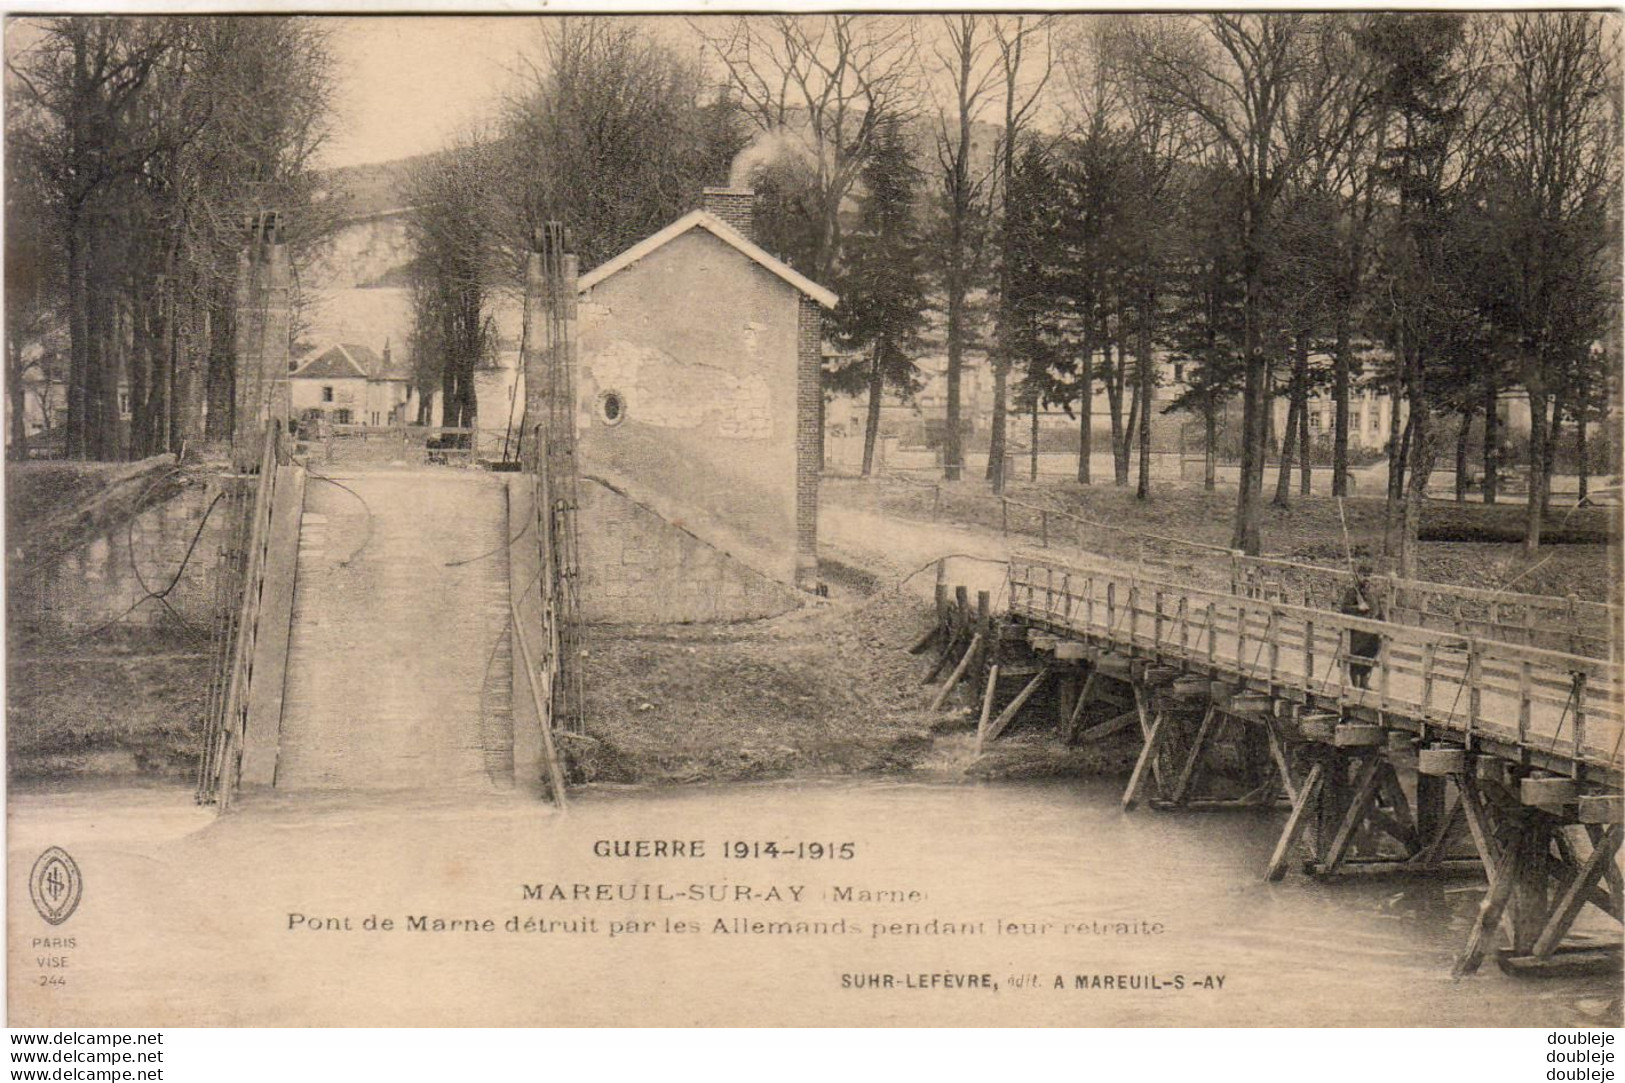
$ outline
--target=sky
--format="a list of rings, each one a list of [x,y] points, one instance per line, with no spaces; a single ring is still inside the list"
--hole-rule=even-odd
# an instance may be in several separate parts
[[[535,56],[539,50],[540,19],[534,15],[394,16],[331,17],[336,78],[332,133],[319,164],[331,168],[397,159],[436,150],[470,129],[493,119],[503,95],[514,85],[521,50]],[[682,17],[650,18],[653,32],[678,47],[699,50]]]
[[[520,48],[534,42],[536,19],[522,16],[398,17],[394,16],[335,18],[332,39],[336,76],[332,135],[322,157],[323,166],[336,167],[401,158],[438,149],[460,133],[492,117],[503,92],[512,84]]]

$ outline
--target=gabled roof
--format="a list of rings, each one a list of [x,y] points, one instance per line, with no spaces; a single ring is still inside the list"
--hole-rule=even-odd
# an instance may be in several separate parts
[[[372,378],[373,374],[379,371],[381,364],[377,354],[368,347],[357,344],[338,344],[321,353],[291,373],[292,378],[337,379]]]
[[[696,210],[679,219],[581,277],[577,289],[583,293],[618,272],[632,266],[678,237],[695,228],[704,229],[794,288],[830,310],[836,307],[839,298],[831,291],[818,285],[769,254],[719,218],[703,210]]]

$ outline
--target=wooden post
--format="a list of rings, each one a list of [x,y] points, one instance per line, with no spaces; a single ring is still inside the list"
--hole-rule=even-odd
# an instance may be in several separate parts
[[[1128,639],[1131,657],[1135,656],[1136,651],[1137,628],[1139,612],[1139,595],[1138,578],[1130,580],[1128,607],[1129,627],[1129,635]]]
[[[1025,705],[1050,676],[1054,667],[1050,665],[1045,665],[989,726],[986,731],[984,741],[995,740],[1010,724]]]
[[[1508,847],[1522,851],[1517,864],[1511,899],[1512,952],[1515,956],[1529,954],[1547,923],[1549,909],[1547,863],[1552,841],[1549,822],[1544,816],[1525,813],[1520,819],[1518,832]]]
[[[1597,885],[1607,867],[1612,865],[1622,839],[1622,827],[1617,824],[1609,827],[1601,840],[1595,842],[1592,853],[1557,901],[1547,922],[1532,946],[1531,953],[1539,959],[1549,958],[1560,944],[1591,892]]]
[[[1519,680],[1518,741],[1521,746],[1527,746],[1529,739],[1529,729],[1532,706],[1532,664],[1526,659],[1519,664]]]
[[[1097,670],[1091,669],[1072,705],[1072,709],[1063,729],[1063,743],[1070,745],[1076,743],[1078,727],[1082,714],[1090,700],[1096,683]],[[1133,721],[1133,715],[1128,716]]]
[[[1325,769],[1324,763],[1316,762],[1312,767],[1303,787],[1299,793],[1266,870],[1265,879],[1271,882],[1280,880],[1285,874],[1287,861],[1307,822],[1305,814],[1308,807],[1317,800],[1323,784]]]
[[[976,743],[976,754],[980,756],[982,752],[996,691],[999,674],[999,666],[996,661],[990,668],[984,692],[982,706],[978,724]]]
[[[1446,779],[1441,776],[1426,775],[1418,773],[1416,777],[1415,794],[1415,829],[1418,840],[1424,845],[1433,840],[1442,841],[1441,833],[1447,827],[1446,808]]]
[[[1313,619],[1306,619],[1304,630],[1304,665],[1305,685],[1306,689],[1313,689],[1315,678],[1315,624]]]
[[[1272,692],[1278,683],[1280,648],[1278,637],[1278,613],[1276,604],[1270,603],[1266,624],[1266,637],[1268,641],[1268,678]]]
[[[1467,677],[1469,684],[1469,712],[1466,725],[1467,747],[1472,749],[1472,739],[1481,711],[1481,685],[1482,679],[1480,642],[1475,636],[1468,639],[1468,666]]]
[[[1482,903],[1469,938],[1466,949],[1454,968],[1453,976],[1460,977],[1475,973],[1482,961],[1488,938],[1498,926],[1512,894],[1513,886],[1517,878],[1521,849],[1516,844],[1507,847],[1495,867],[1490,889]]]
[[[1170,800],[1176,804],[1182,804],[1191,781],[1200,762],[1201,756],[1217,716],[1217,712],[1214,706],[1210,704],[1203,716],[1185,762],[1177,779]]]
[[[1207,663],[1210,672],[1216,663],[1216,603],[1209,601],[1206,607],[1207,641]]]
[[[972,637],[970,643],[950,676],[935,696],[928,710],[934,712],[940,710],[953,690],[963,678],[981,649],[983,642],[982,634],[979,630]]]
[[[1423,720],[1427,719],[1432,706],[1435,675],[1436,657],[1436,641],[1430,638],[1424,646],[1421,715]]]
[[[1500,854],[1495,838],[1494,829],[1487,806],[1478,787],[1476,778],[1471,770],[1449,776],[1458,790],[1461,807],[1477,852],[1492,885],[1500,864]]]
[[[1285,792],[1290,802],[1297,805],[1299,793],[1292,776],[1284,745],[1278,732],[1276,720],[1272,717],[1266,717],[1265,724],[1268,748],[1277,768]]]
[[[1245,678],[1246,672],[1247,617],[1245,606],[1245,601],[1237,601],[1236,639],[1237,647],[1236,665],[1238,673]]]
[[[1385,633],[1379,633],[1377,662],[1379,686],[1379,708],[1385,716],[1390,711],[1391,677],[1390,637]]]
[[[1573,753],[1577,761],[1581,757],[1585,741],[1586,715],[1585,703],[1587,686],[1587,676],[1584,670],[1577,670],[1573,673],[1574,723]]]
[[[1143,787],[1147,776],[1147,767],[1153,765],[1159,752],[1161,740],[1165,731],[1164,717],[1160,712],[1151,723],[1140,755],[1137,760],[1122,800],[1123,811],[1130,812],[1137,806],[1140,791]]]
[[[1327,852],[1322,859],[1322,872],[1329,875],[1336,872],[1347,855],[1355,833],[1365,818],[1368,809],[1376,794],[1380,779],[1380,772],[1385,762],[1381,754],[1369,756],[1362,765],[1355,783],[1352,796]]]

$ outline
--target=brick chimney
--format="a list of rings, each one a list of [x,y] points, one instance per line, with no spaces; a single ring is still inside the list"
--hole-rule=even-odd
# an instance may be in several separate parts
[[[750,240],[754,241],[753,224],[754,192],[753,188],[719,187],[706,187],[703,191],[703,209],[726,223]]]

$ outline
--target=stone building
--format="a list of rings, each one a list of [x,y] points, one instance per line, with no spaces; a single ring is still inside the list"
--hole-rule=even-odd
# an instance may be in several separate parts
[[[405,365],[396,363],[387,342],[382,356],[367,346],[353,343],[342,343],[320,352],[290,373],[290,398],[293,417],[307,419],[318,415],[335,424],[394,425],[410,419],[406,414],[411,375]]]
[[[756,246],[751,239],[752,192],[740,189],[707,189],[704,206],[580,277],[575,382],[583,615],[591,620],[636,621],[740,620],[771,615],[792,608],[817,579],[816,535],[822,309],[835,307],[837,297]]]

